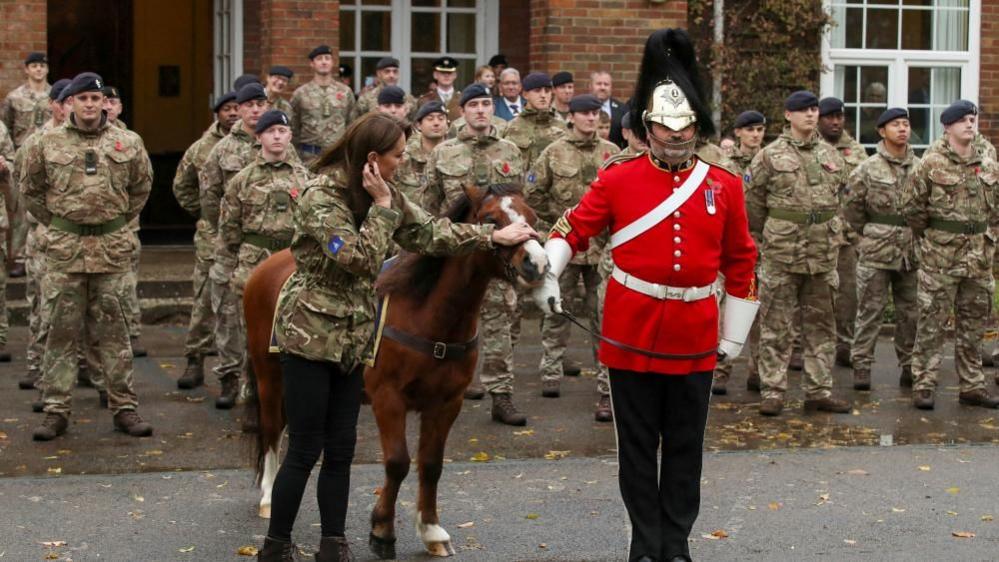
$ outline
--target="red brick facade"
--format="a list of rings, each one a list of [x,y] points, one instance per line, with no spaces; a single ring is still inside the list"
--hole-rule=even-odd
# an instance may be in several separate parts
[[[980,82],[979,91],[979,101],[983,111],[981,118],[980,128],[985,135],[989,136],[994,143],[999,141],[999,87],[999,2],[983,0],[982,6],[980,42],[981,47],[979,77]]]
[[[259,68],[244,65],[246,72],[265,72],[271,65],[286,65],[296,72],[295,86],[307,81],[310,72],[307,55],[313,48],[321,44],[328,44],[334,50],[334,58],[338,58],[339,40],[339,0],[258,0],[260,7],[260,39]]]
[[[23,62],[28,52],[34,51],[47,52],[47,0],[0,0],[0,96],[24,82]]]

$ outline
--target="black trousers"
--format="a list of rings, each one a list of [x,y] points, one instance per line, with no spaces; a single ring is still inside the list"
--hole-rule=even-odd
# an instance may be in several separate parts
[[[668,560],[676,556],[689,556],[688,537],[699,512],[703,441],[712,379],[711,371],[678,376],[610,369],[611,396],[618,443],[619,485],[632,527],[629,561],[637,561],[646,555],[653,560]],[[656,457],[661,444],[662,452],[661,467]]]
[[[311,471],[322,453],[323,461],[318,478],[317,490],[322,536],[344,536],[348,502],[350,470],[356,443],[356,429],[363,383],[362,368],[344,374],[339,364],[312,360],[289,354],[282,354],[280,358],[284,385],[284,396],[288,425],[289,443],[287,453],[276,476],[272,499],[272,516],[268,531],[269,537],[290,542],[292,530]]]

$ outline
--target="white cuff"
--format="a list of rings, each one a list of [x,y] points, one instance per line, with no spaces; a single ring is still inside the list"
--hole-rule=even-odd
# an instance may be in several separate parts
[[[746,341],[760,305],[759,301],[738,298],[726,293],[724,303],[721,340],[736,344],[741,347]]]
[[[548,258],[549,266],[549,270],[557,279],[564,270],[571,259],[573,254],[571,247],[565,239],[557,237],[551,237],[545,244],[544,248]]]

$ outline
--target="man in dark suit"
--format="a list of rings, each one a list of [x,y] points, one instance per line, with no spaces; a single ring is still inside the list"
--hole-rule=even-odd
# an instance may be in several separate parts
[[[500,95],[494,98],[495,116],[509,122],[520,113],[525,108],[525,101],[521,94],[522,88],[520,72],[513,68],[506,68],[498,75]]]
[[[611,96],[613,87],[610,73],[605,71],[597,71],[592,73],[590,83],[591,93],[603,103],[602,109],[611,119],[611,128],[609,140],[622,148],[628,146],[622,134],[621,119],[628,111],[628,107]]]

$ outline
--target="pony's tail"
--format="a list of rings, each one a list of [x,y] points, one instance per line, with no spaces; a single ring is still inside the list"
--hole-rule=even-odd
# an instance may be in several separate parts
[[[250,389],[244,405],[244,413],[246,421],[257,427],[254,440],[256,444],[254,454],[255,484],[259,487],[263,475],[264,463],[268,446],[264,433],[259,425],[260,417],[260,401],[257,386],[257,377],[253,365],[252,357],[246,361],[247,369],[247,383]]]

